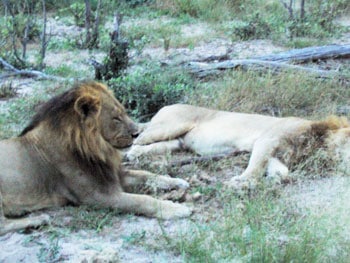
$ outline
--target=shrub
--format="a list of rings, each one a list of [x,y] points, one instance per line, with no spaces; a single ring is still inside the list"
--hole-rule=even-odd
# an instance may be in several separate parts
[[[265,38],[269,36],[271,32],[270,25],[263,19],[259,13],[257,13],[252,16],[249,17],[247,22],[240,23],[234,26],[233,30],[233,34],[242,40]]]
[[[129,75],[113,79],[111,79],[108,83],[111,88],[115,92],[115,96],[120,100],[133,117],[143,120],[148,119],[162,107],[166,105],[177,103],[182,101],[186,93],[190,88],[189,80],[186,75],[181,74],[181,72],[174,71],[168,72],[160,68],[156,68],[148,72],[143,72],[137,71]]]
[[[0,99],[3,98],[8,98],[16,96],[17,92],[17,88],[15,88],[12,84],[12,82],[5,82],[1,84],[0,89]]]

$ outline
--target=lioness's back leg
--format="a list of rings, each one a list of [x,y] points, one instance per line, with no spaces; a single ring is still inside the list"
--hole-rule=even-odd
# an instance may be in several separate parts
[[[47,224],[49,220],[49,216],[47,215],[43,215],[34,217],[30,217],[18,219],[9,219],[5,218],[4,212],[3,209],[2,196],[0,191],[0,235],[6,234],[6,233],[28,228],[31,227],[37,227],[41,225]]]
[[[269,138],[262,138],[257,140],[254,144],[247,168],[245,170],[242,174],[231,179],[227,184],[232,187],[237,188],[253,188],[257,182],[267,171],[268,166],[271,158],[272,158],[275,151],[278,147],[280,142],[280,138],[273,138],[267,137]]]

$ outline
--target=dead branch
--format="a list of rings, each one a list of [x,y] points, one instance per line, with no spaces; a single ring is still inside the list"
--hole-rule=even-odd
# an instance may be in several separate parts
[[[5,59],[0,58],[0,65],[5,69],[11,72],[0,75],[0,79],[5,79],[10,77],[17,76],[27,77],[43,79],[56,80],[61,81],[66,79],[59,77],[45,74],[45,73],[35,70],[20,70],[16,68],[4,60]]]

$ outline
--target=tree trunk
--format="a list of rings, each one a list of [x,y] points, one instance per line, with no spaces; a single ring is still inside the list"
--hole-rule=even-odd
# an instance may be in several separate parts
[[[305,0],[301,0],[300,7],[300,17],[301,21],[304,21],[305,15]]]
[[[89,0],[85,0],[85,28],[86,32],[85,43],[83,46],[88,47],[90,46],[91,40],[91,6]]]
[[[128,66],[128,51],[129,43],[121,38],[120,35],[119,26],[121,22],[121,16],[116,12],[114,19],[114,29],[112,33],[110,33],[111,41],[110,49],[109,54],[104,65],[95,61],[91,61],[95,69],[95,79],[100,80],[110,80],[108,79],[119,77]]]
[[[40,56],[39,69],[41,70],[45,67],[44,62],[44,61],[46,54],[46,50],[48,42],[47,43],[46,36],[46,30],[47,20],[46,5],[46,1],[44,0],[42,0],[43,19],[43,30],[41,34],[41,45]]]

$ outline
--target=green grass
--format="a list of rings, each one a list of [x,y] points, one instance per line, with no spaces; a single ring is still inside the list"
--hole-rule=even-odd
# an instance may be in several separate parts
[[[165,230],[164,237],[168,242],[168,247],[184,256],[186,262],[316,262],[345,262],[349,254],[348,250],[350,242],[343,239],[336,229],[330,230],[323,217],[316,220],[306,213],[301,213],[298,208],[277,198],[274,192],[268,192],[259,188],[260,192],[253,194],[242,199],[229,193],[222,194],[221,199],[224,209],[216,212],[215,218],[205,223],[194,222],[190,230],[182,233],[176,240],[169,239]],[[337,253],[331,250],[336,247]]]

